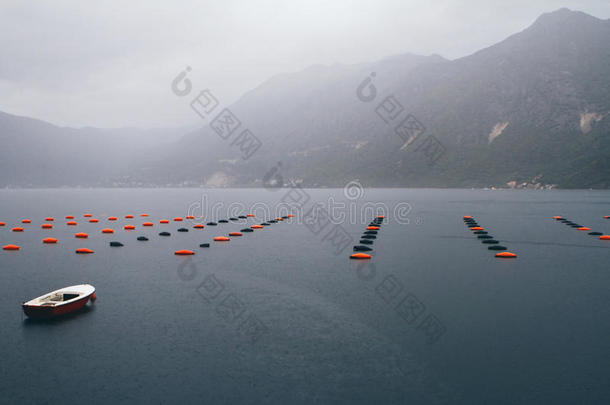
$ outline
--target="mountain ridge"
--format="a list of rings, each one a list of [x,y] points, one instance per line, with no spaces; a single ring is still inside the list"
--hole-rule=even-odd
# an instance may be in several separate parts
[[[169,144],[153,147],[124,164],[120,162],[100,180],[93,172],[90,176],[94,184],[145,185],[264,186],[265,175],[280,162],[283,180],[301,183],[306,186],[341,186],[356,177],[366,186],[423,187],[501,187],[510,184],[551,184],[563,187],[610,188],[610,135],[610,46],[604,38],[610,38],[610,22],[576,11],[562,9],[540,16],[528,27],[496,44],[461,58],[449,60],[435,54],[427,56],[410,54],[394,55],[372,62],[348,65],[313,65],[301,71],[275,75],[244,94],[228,108],[243,122],[238,132],[248,128],[262,142],[262,146],[251,158],[244,160],[237,148],[214,133],[207,124]],[[409,146],[394,132],[397,122],[387,123],[377,114],[380,102],[392,95],[402,108],[400,119],[411,113],[423,126],[426,131]],[[357,86],[373,74],[377,97],[373,102],[362,102],[356,95]],[[443,156],[430,164],[420,144],[429,140],[431,136],[443,146]],[[0,184],[8,182],[0,177]]]

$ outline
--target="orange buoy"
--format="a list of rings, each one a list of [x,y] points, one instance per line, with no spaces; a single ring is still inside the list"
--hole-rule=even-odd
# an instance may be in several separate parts
[[[470,230],[475,231],[485,230],[484,229],[483,227],[473,227],[471,228],[470,229]]]
[[[24,228],[20,227],[15,227],[11,229],[14,232],[23,232],[24,230]]]
[[[76,249],[75,253],[80,254],[90,254],[94,253],[94,251],[90,249],[86,248],[79,248],[77,249]]]
[[[193,228],[198,229],[203,229],[204,227],[204,225],[200,224],[195,224],[193,227]]]
[[[124,228],[124,230],[134,230],[137,228],[133,225],[125,225]]]
[[[141,225],[147,227],[152,227],[154,224],[151,222],[145,222]]]
[[[264,227],[261,225],[252,225],[251,228],[254,229],[261,229]]]
[[[293,214],[289,214],[288,213],[287,217],[291,218],[295,216]]]
[[[464,216],[463,215],[463,219],[472,219],[472,216],[468,215]]]
[[[98,219],[92,218],[88,220],[90,221],[88,222],[93,223],[98,223],[99,221]]]
[[[10,244],[3,246],[3,250],[18,250],[21,248],[18,245]]]
[[[92,217],[92,214],[87,213],[83,215],[84,217],[88,218]]]
[[[67,215],[66,214],[65,219],[74,219],[74,216],[72,215]]]
[[[276,221],[283,221],[284,219],[280,217],[275,218]]]
[[[101,230],[101,233],[110,234],[114,233],[114,230],[109,228],[106,228]]]
[[[23,219],[21,222],[25,224],[27,224],[31,223],[31,220],[29,219]]]
[[[504,258],[516,258],[517,256],[516,254],[509,252],[500,252],[495,255],[495,257]]]
[[[75,238],[84,238],[82,239],[88,238],[88,234],[87,233],[83,233],[81,232],[79,233],[75,233]]]
[[[176,252],[175,250],[175,255],[194,255],[195,253],[193,251],[189,250],[177,250]]]
[[[610,215],[607,215],[602,218],[609,219],[610,219]]]
[[[113,216],[109,217],[106,219],[109,221],[116,221],[117,219],[117,217],[111,217]]]
[[[143,213],[139,215],[142,217],[149,217],[149,214]]]
[[[159,223],[164,224],[168,224],[169,222],[169,220],[163,219],[159,221]]]
[[[380,215],[376,217],[379,219],[383,219],[386,217],[382,215]]]
[[[563,219],[563,217],[561,216],[553,216],[553,219],[559,220],[557,219]]]
[[[578,227],[580,228],[576,228],[580,231],[590,231],[591,229],[587,227]]]
[[[238,232],[231,232],[230,231],[229,236],[243,236],[242,233]]]
[[[351,255],[350,254],[350,259],[360,259],[358,260],[367,259],[371,259],[371,255],[363,253],[356,253]]]
[[[182,219],[184,218],[179,217],[175,217],[174,219],[173,217],[173,221],[179,222],[184,220]]]
[[[247,217],[255,217],[255,215],[253,214],[247,214]]]
[[[5,223],[4,222],[0,222],[0,226],[5,226]]]
[[[190,220],[195,219],[195,217],[191,215],[185,216],[186,219],[192,219]]]
[[[601,240],[610,240],[610,235],[602,235],[598,238]]]
[[[129,214],[124,216],[126,217],[124,218],[129,219],[133,219],[134,217],[133,215]]]
[[[52,229],[53,227],[53,225],[51,224],[44,223],[46,224],[42,224],[41,227],[43,229]]]
[[[51,222],[54,221],[54,218],[52,217],[47,217],[46,216],[45,221]]]
[[[53,238],[46,238],[42,240],[43,243],[48,244],[55,244],[59,241],[57,239]]]
[[[94,292],[90,297],[91,301],[95,301],[97,298],[96,294]]]
[[[380,228],[376,226],[370,226],[366,227],[366,230],[379,230]]]
[[[65,223],[67,224],[65,225],[72,226],[76,226],[77,224],[77,222],[75,221],[69,221]]]
[[[221,236],[214,237],[213,241],[230,241],[230,238],[222,236]]]

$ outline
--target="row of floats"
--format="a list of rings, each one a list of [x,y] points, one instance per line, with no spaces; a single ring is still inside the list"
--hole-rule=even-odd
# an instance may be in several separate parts
[[[349,259],[362,260],[366,260],[371,259],[371,254],[361,252],[369,252],[373,250],[372,246],[383,223],[384,216],[377,216],[366,228],[359,242],[362,245],[357,245],[353,247],[353,251],[358,253],[351,254]]]
[[[473,233],[483,244],[488,245],[488,250],[497,251],[501,251],[497,253],[496,252],[495,257],[502,258],[515,258],[518,256],[514,253],[507,251],[507,247],[500,245],[498,240],[496,240],[486,231],[484,227],[480,226],[476,220],[470,215],[465,215],[467,216],[463,216],[463,220],[467,226]]]
[[[606,235],[601,232],[595,231],[591,231],[591,228],[579,224],[574,222],[567,219],[562,216],[554,216],[553,219],[559,222],[563,223],[568,226],[576,229],[583,232],[588,232],[588,235],[593,236],[598,236],[600,240],[610,240],[610,235]],[[604,216],[604,219],[610,219],[610,216]]]
[[[47,217],[44,219],[45,223],[41,224],[41,229],[53,229],[54,225],[50,223],[55,221],[55,217]],[[71,215],[66,215],[65,217],[67,226],[77,226],[78,222],[74,221],[75,217]],[[99,223],[100,219],[93,218],[92,214],[84,214],[83,217],[87,218],[87,222],[92,223]],[[194,220],[195,216],[187,216],[183,217],[174,217],[173,222],[181,222],[185,219],[190,220]],[[231,221],[235,221],[239,219],[244,219],[248,217],[254,217],[253,213],[246,215],[242,215],[236,218],[234,217],[230,218]],[[23,232],[25,228],[17,226],[10,229],[14,232]],[[129,225],[129,224],[122,227],[126,230],[134,230],[136,229],[135,225]],[[144,222],[141,226],[148,227],[154,227],[154,222]],[[21,224],[31,224],[33,220],[29,219],[22,219]],[[166,219],[162,219],[158,221],[161,224],[169,224],[170,220]],[[106,221],[117,221],[118,217],[110,216]],[[125,215],[125,219],[135,219],[134,215]],[[193,228],[204,228],[204,224],[196,224]],[[216,222],[208,222],[207,225],[212,226],[218,225]],[[226,223],[230,220],[220,220],[219,223]],[[6,225],[4,222],[0,222],[0,228]],[[141,217],[148,217],[148,214],[140,214]],[[106,233],[113,233],[108,228]]]
[[[262,229],[267,226],[295,217],[291,214],[266,221],[260,224],[254,224],[247,228],[244,228],[239,231],[229,232],[227,236],[217,236],[212,239],[216,242],[227,242],[231,240],[231,237],[241,237],[245,233],[253,232],[258,229]],[[215,227],[221,224],[232,222],[255,217],[253,213],[227,219],[222,219],[217,222],[209,222],[205,225],[203,224],[194,224],[193,229],[203,229],[207,226]],[[53,225],[48,223],[54,221],[54,217],[46,217],[45,222],[41,226],[42,229],[53,229]],[[59,240],[50,236],[41,240],[43,244],[57,244]],[[194,251],[185,249],[174,251],[175,255],[195,255]],[[3,245],[3,250],[12,251],[20,250],[20,246],[13,244]],[[91,254],[95,252],[87,248],[78,248],[74,253],[81,254]],[[72,215],[65,216],[67,226],[73,226],[77,225]],[[73,236],[78,239],[88,239],[90,235],[84,232],[77,232]],[[181,222],[185,219],[190,220],[194,220],[195,216],[174,217],[173,222]],[[92,214],[84,214],[83,217],[88,218],[88,222],[93,223],[99,223],[98,219],[92,217]],[[120,241],[112,241],[108,243],[112,247],[120,247],[124,246]],[[113,234],[116,232],[111,228],[104,228],[100,232],[104,234]],[[124,230],[131,231],[136,229],[135,225],[128,224],[123,227]],[[24,232],[24,227],[11,228],[13,232]],[[158,234],[164,237],[171,236],[171,232],[163,231]],[[152,227],[155,225],[151,222],[143,222],[142,227]],[[149,241],[148,237],[144,236],[138,236],[137,241]],[[27,225],[32,223],[31,219],[24,219],[20,222]],[[160,219],[159,224],[168,224],[171,222],[166,219]],[[211,245],[208,243],[203,243],[198,246],[205,249]],[[189,228],[178,228],[177,232],[188,232]],[[107,221],[116,221],[118,217],[108,217]],[[126,215],[125,219],[134,219],[134,215]],[[148,214],[140,214],[141,217],[148,217]],[[5,226],[5,222],[0,222],[0,226]]]
[[[218,242],[229,242],[232,237],[239,237],[243,236],[243,233],[251,233],[258,229],[261,229],[272,224],[280,222],[293,217],[290,213],[289,215],[278,217],[274,219],[266,221],[260,224],[256,224],[252,225],[248,228],[244,228],[237,232],[229,232],[228,236],[217,236],[213,238],[213,241]],[[210,222],[206,225],[212,226],[216,226],[220,223],[228,223],[230,219],[232,221],[234,221],[248,217],[255,217],[251,213],[246,216],[242,216],[235,218],[229,218],[229,220],[220,220],[217,222]],[[184,256],[195,255],[194,251],[186,249],[174,251],[174,255]],[[203,243],[198,246],[201,248],[206,248],[210,247],[210,243]],[[194,228],[202,229],[204,225],[196,224]],[[185,227],[177,230],[180,232],[189,231]],[[169,232],[161,232],[160,234],[167,234],[161,236],[169,236]]]

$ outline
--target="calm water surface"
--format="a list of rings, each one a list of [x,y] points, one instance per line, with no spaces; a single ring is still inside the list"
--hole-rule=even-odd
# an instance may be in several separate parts
[[[347,200],[342,190],[307,190],[312,202],[334,200],[361,212],[365,203],[409,204],[408,221],[397,221],[392,212],[374,244],[374,259],[365,264],[348,260],[352,247],[337,255],[324,230],[317,234],[295,219],[270,226],[224,244],[211,242],[212,238],[262,221],[263,213],[243,224],[223,224],[197,231],[189,221],[159,225],[158,219],[186,215],[206,204],[239,202],[249,207],[278,204],[287,190],[202,190],[198,189],[108,190],[0,190],[0,244],[20,244],[21,252],[0,251],[0,339],[3,354],[0,378],[1,403],[109,402],[188,403],[449,403],[453,404],[576,403],[610,403],[610,244],[552,220],[558,214],[595,230],[610,234],[610,191],[367,190],[359,200]],[[51,322],[32,322],[23,317],[20,303],[52,290],[83,282],[96,286],[98,301],[79,314]],[[520,256],[515,260],[499,260],[465,228],[461,216],[471,214],[501,243]],[[370,219],[341,223],[346,233],[357,239]],[[22,235],[9,230],[23,218],[33,219]],[[173,255],[175,249],[193,249],[197,255],[187,258]],[[54,230],[41,230],[44,217],[55,216]],[[141,228],[141,212],[148,213],[155,227]],[[66,227],[64,215],[76,215],[79,227]],[[90,247],[96,254],[84,256],[74,254],[76,247]],[[88,211],[101,221],[97,224],[86,223],[81,215]],[[50,235],[59,239],[58,245],[42,245],[41,239]],[[76,240],[72,233],[89,232],[89,240]],[[116,230],[115,235],[102,235],[99,229],[109,226]],[[137,224],[137,231],[122,231],[126,222]],[[110,240],[122,241],[124,248],[109,248]],[[203,222],[221,219],[208,212]],[[164,238],[156,234],[167,229],[173,236]],[[120,217],[115,224],[104,220],[111,215]],[[187,233],[175,232],[181,225],[192,229]],[[149,236],[149,242],[137,242],[139,235]],[[135,220],[123,219],[125,214],[136,214]],[[211,241],[210,249],[197,247]]]

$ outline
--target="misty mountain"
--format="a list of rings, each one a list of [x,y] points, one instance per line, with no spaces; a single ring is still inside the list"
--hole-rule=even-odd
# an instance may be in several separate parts
[[[601,20],[583,13],[562,9],[539,17],[531,27],[473,55],[451,61],[438,56],[398,55],[375,62],[352,65],[313,66],[301,72],[277,75],[248,92],[228,109],[242,124],[225,140],[208,125],[221,110],[220,106],[202,121],[202,128],[166,144],[144,141],[145,134],[131,136],[106,130],[58,128],[42,122],[0,114],[1,166],[0,184],[23,185],[192,185],[229,186],[262,185],[274,167],[284,182],[295,181],[308,186],[341,186],[356,178],[366,186],[458,187],[506,186],[507,182],[553,184],[563,187],[610,187],[610,20]],[[246,160],[238,137],[247,128],[262,145]]]
[[[0,112],[0,185],[5,186],[55,187],[66,186],[105,186],[112,185],[132,169],[133,162],[138,161],[145,155],[167,144],[175,143],[184,132],[184,129],[159,129],[145,130],[129,128],[109,129],[59,127],[36,119],[16,116]]]
[[[178,179],[188,179],[198,183],[234,185],[261,184],[266,173],[280,161],[282,177],[312,185],[340,186],[355,178],[370,186],[506,186],[506,182],[537,182],[568,187],[610,187],[609,147],[610,77],[610,23],[579,12],[563,9],[542,16],[529,28],[473,55],[453,61],[434,56],[402,55],[363,65],[314,66],[299,73],[278,75],[246,94],[229,109],[242,121],[242,128],[249,128],[262,142],[262,146],[249,160],[243,160],[238,149],[206,127],[185,137],[173,152],[168,155],[162,167],[171,166]],[[426,131],[405,147],[406,140],[395,133],[394,128],[407,114],[413,114]],[[375,112],[381,102],[392,94],[404,110],[395,122],[387,123]],[[357,86],[373,72],[377,99],[364,103],[356,97]],[[426,151],[430,142],[437,140],[442,146],[442,155],[429,157]]]

